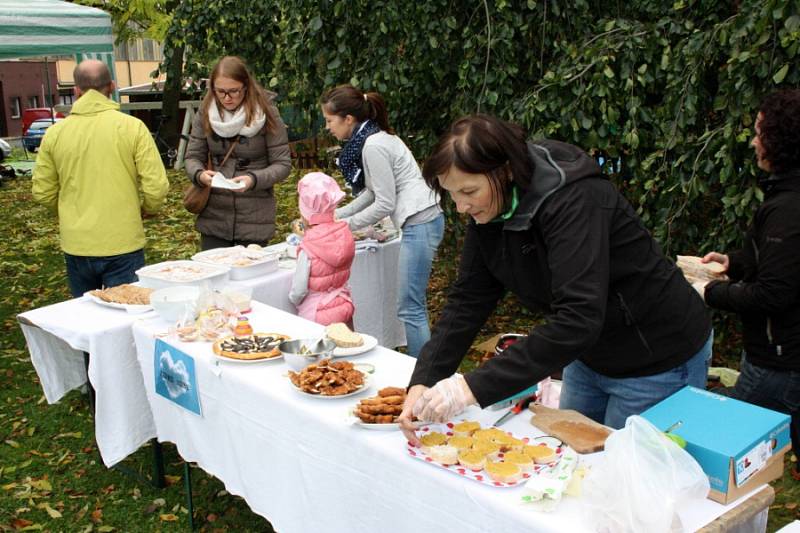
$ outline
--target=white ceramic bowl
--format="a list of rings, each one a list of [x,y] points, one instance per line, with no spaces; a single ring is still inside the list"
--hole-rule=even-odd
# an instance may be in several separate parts
[[[294,370],[299,371],[311,364],[326,358],[330,358],[332,353],[336,346],[334,342],[327,339],[294,339],[296,340],[285,341],[280,344],[279,348],[287,364]],[[299,353],[304,346],[309,350],[309,353]]]
[[[173,323],[178,321],[188,314],[193,313],[198,298],[200,293],[200,288],[196,286],[174,286],[156,290],[151,294],[150,299],[151,305],[163,320]]]

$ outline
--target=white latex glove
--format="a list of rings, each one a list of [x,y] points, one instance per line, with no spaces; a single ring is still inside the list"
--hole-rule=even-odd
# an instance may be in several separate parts
[[[692,287],[697,291],[701,298],[705,303],[705,291],[706,285],[710,282],[706,281],[697,281],[693,283],[692,282]]]
[[[421,421],[437,423],[446,422],[462,412],[468,406],[477,402],[462,375],[455,374],[450,377],[439,381],[434,387],[427,390],[421,395],[413,407],[412,412]]]

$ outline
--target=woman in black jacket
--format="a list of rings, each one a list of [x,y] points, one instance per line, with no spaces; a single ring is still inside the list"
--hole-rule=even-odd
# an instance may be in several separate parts
[[[428,184],[440,194],[449,193],[459,212],[470,214],[458,275],[430,341],[423,347],[410,382],[410,390],[400,419],[409,440],[416,441],[410,421],[413,414],[426,421],[445,421],[472,404],[489,405],[527,388],[556,371],[564,368],[561,407],[575,409],[610,427],[622,427],[630,414],[637,414],[686,385],[704,387],[711,354],[711,325],[705,306],[672,261],[667,260],[630,205],[601,172],[594,160],[577,147],[556,141],[527,142],[522,128],[487,115],[475,115],[457,120],[442,137],[422,170]],[[546,323],[531,330],[527,338],[464,377],[454,373],[482,325],[506,291],[514,292],[525,307],[546,313]]]
[[[743,249],[727,254],[712,252],[703,257],[704,262],[715,261],[726,267],[730,280],[695,285],[710,307],[740,313],[743,326],[744,353],[741,362],[741,374],[732,393],[735,398],[791,415],[791,432],[794,454],[800,459],[800,208],[800,90],[795,89],[772,94],[762,102],[755,124],[755,136],[751,143],[755,151],[758,167],[771,175],[759,183],[765,193],[764,202],[756,212],[752,226],[745,237]],[[800,481],[800,471],[796,465],[791,475]]]

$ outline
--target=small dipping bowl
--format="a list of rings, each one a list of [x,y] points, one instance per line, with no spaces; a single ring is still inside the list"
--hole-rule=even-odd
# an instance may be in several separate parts
[[[284,359],[289,366],[296,371],[300,371],[309,365],[324,359],[332,357],[332,353],[336,346],[334,342],[328,339],[308,338],[306,339],[297,339],[281,342],[278,347]],[[302,350],[304,346],[307,350]]]

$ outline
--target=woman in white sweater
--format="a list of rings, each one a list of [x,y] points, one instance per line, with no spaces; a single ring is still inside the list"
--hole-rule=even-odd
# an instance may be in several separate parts
[[[342,85],[325,92],[320,101],[327,128],[337,139],[345,141],[337,163],[356,198],[350,203],[336,211],[336,216],[347,221],[352,231],[374,224],[388,215],[396,227],[402,229],[402,237],[398,273],[398,315],[405,327],[409,355],[416,358],[422,346],[430,337],[426,299],[426,292],[433,259],[444,232],[444,217],[435,195],[423,180],[419,166],[408,148],[389,125],[385,101],[380,94],[373,92],[365,93],[350,85]]]

